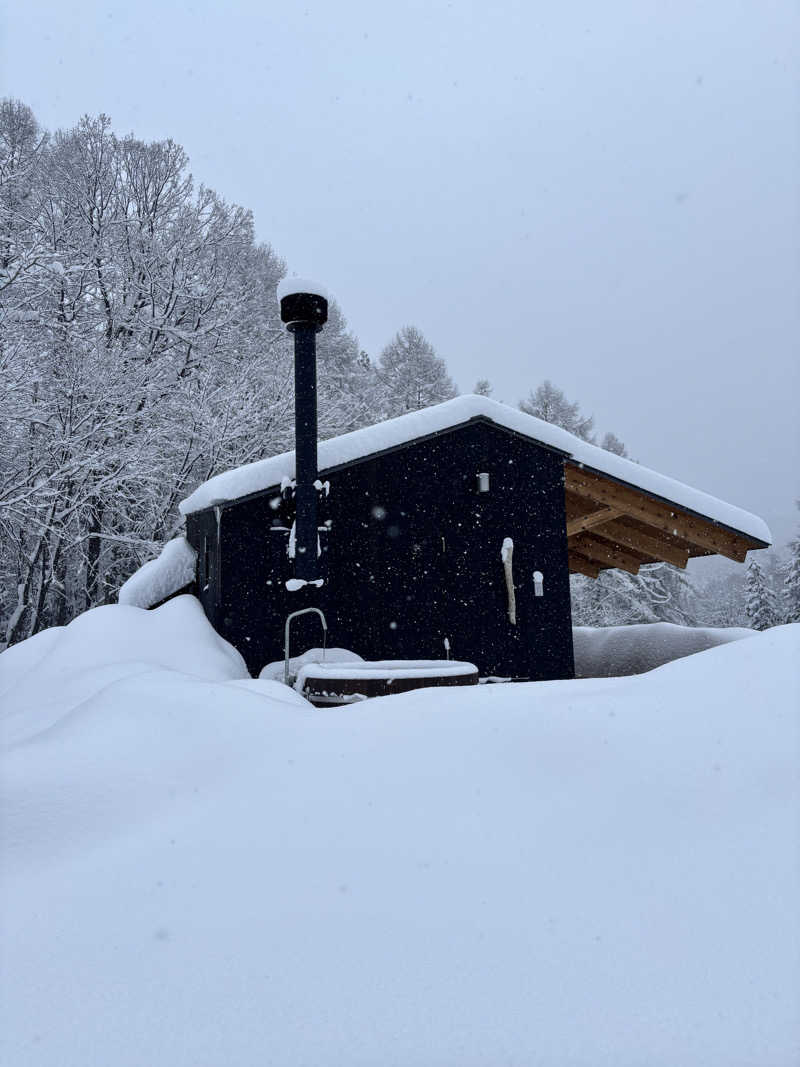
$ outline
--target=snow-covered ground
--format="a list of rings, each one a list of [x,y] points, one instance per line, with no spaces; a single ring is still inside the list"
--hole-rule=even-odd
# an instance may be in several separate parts
[[[62,630],[48,631],[0,656],[3,738],[0,1062],[18,1067],[312,1065],[625,1065],[789,1067],[800,1059],[800,813],[798,698],[799,626],[783,627],[629,678],[427,690],[320,712],[274,680],[249,680],[239,655],[213,634],[194,599],[184,596],[152,612],[120,606],[95,609]]]

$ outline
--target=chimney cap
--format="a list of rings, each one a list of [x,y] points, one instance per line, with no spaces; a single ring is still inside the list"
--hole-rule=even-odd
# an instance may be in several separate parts
[[[286,278],[278,285],[277,294],[280,304],[282,322],[290,327],[295,323],[305,323],[316,326],[318,330],[326,323],[328,315],[328,297],[326,288],[307,279],[293,278]]]

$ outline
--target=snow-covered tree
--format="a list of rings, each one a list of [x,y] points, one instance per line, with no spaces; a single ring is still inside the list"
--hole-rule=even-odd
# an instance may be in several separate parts
[[[16,101],[0,102],[0,476],[0,643],[17,641],[50,624],[66,622],[79,611],[114,598],[121,582],[180,527],[177,502],[201,481],[221,469],[279,451],[290,445],[293,426],[292,344],[280,322],[275,290],[286,266],[267,245],[255,245],[251,214],[192,181],[185,152],[171,140],[146,143],[132,136],[117,138],[107,116],[85,117],[72,129],[45,136],[28,108]],[[376,387],[374,368],[364,359],[339,309],[334,305],[320,345],[320,431],[329,435],[365,422]]]
[[[320,433],[322,437],[329,437],[352,430],[374,419],[374,413],[380,403],[378,395],[379,384],[376,373],[365,353],[360,350],[357,337],[350,331],[340,307],[332,300],[329,305],[328,322],[318,337],[318,400]]]
[[[789,544],[789,557],[785,567],[782,598],[783,618],[785,622],[800,622],[800,533],[798,533]],[[800,500],[796,504],[800,509]]]
[[[758,630],[765,630],[775,625],[779,622],[777,599],[774,591],[765,577],[764,572],[759,562],[755,557],[751,557],[747,566],[747,574],[745,586],[745,612],[751,626]]]
[[[404,326],[385,347],[380,354],[377,371],[381,389],[383,414],[388,417],[429,406],[454,397],[458,391],[448,373],[445,361],[437,355],[433,347],[415,326]]]
[[[46,260],[46,249],[42,244],[33,215],[27,207],[32,191],[40,177],[40,167],[48,139],[39,126],[30,108],[18,100],[4,99],[0,101],[0,293],[22,274],[43,265]]]
[[[603,570],[596,580],[577,575],[571,577],[573,622],[577,625],[606,626],[665,621],[683,625],[691,625],[695,622],[694,611],[695,590],[685,573],[665,563],[655,563],[642,568],[637,577],[615,569]]]
[[[625,445],[613,432],[607,432],[604,436],[601,443],[601,447],[605,450],[623,457],[627,457],[628,453]]]
[[[750,627],[750,622],[745,612],[745,590],[746,570],[729,561],[717,558],[710,566],[704,567],[703,572],[695,577],[696,598],[694,602],[696,624],[705,626],[722,627]]]
[[[475,384],[473,392],[477,395],[487,397],[487,398],[492,396],[493,388],[489,379],[481,378]]]
[[[584,440],[594,442],[593,434],[594,420],[593,416],[584,416],[580,411],[580,405],[576,402],[570,403],[563,392],[547,379],[534,390],[531,390],[528,397],[519,403],[520,410],[546,421],[558,425]]]
[[[796,537],[790,544],[790,553],[786,568],[783,597],[784,622],[800,622],[800,537]]]

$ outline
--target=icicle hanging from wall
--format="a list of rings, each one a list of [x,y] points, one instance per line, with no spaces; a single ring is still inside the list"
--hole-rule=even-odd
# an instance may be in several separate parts
[[[516,625],[516,610],[515,593],[513,579],[513,540],[507,536],[503,542],[501,552],[501,559],[504,568],[508,599],[508,613],[509,621],[512,625]]]

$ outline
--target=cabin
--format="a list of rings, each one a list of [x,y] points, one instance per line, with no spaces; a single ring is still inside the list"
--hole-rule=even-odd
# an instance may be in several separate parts
[[[311,605],[325,612],[330,643],[353,650],[365,659],[442,659],[447,655],[476,664],[482,677],[527,680],[572,678],[573,672],[569,574],[578,573],[595,579],[603,569],[618,567],[630,573],[659,560],[684,568],[690,558],[717,554],[742,562],[749,550],[767,547],[771,536],[762,519],[583,441],[553,425],[485,397],[462,397],[319,443],[317,462],[316,576],[313,583],[296,580],[295,452],[289,452],[218,475],[205,483],[180,505],[196,567],[194,588],[213,627],[242,653],[252,674],[284,656],[284,624],[288,614]],[[292,629],[292,652],[321,644],[319,619],[307,614]]]
[[[482,396],[465,396],[318,443],[316,401],[316,336],[327,320],[327,292],[304,279],[285,279],[278,288],[281,316],[295,343],[295,450],[215,476],[180,504],[187,535],[170,543],[159,558],[142,568],[120,591],[120,602],[151,608],[179,592],[194,591],[215,630],[241,652],[252,675],[289,654],[289,621],[293,653],[321,645],[321,622],[330,642],[372,662],[425,661],[457,660],[470,670],[463,677],[512,680],[566,679],[574,676],[569,575],[575,572],[595,579],[603,569],[618,567],[636,575],[640,567],[660,560],[684,568],[690,558],[717,553],[742,562],[748,551],[769,545],[769,530],[760,518],[580,440],[558,427]]]

